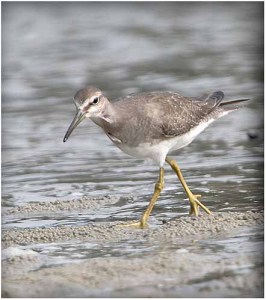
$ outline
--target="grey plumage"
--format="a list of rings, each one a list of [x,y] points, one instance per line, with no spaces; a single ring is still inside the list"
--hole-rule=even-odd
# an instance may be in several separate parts
[[[211,118],[215,119],[220,117],[228,108],[225,106],[219,106],[224,96],[222,92],[215,92],[201,98],[193,98],[185,97],[179,94],[170,92],[146,92],[137,94],[130,95],[124,98],[120,98],[112,104],[118,116],[118,123],[113,127],[106,128],[117,138],[133,146],[144,142],[151,142],[174,137],[182,135],[188,132],[195,127]],[[237,107],[229,108],[233,110]]]
[[[215,120],[225,114],[238,108],[237,104],[248,99],[243,99],[226,102],[222,102],[224,96],[224,92],[218,91],[198,97],[186,97],[174,92],[157,91],[134,94],[119,98],[111,103],[104,97],[99,89],[92,86],[90,86],[77,92],[74,98],[76,105],[81,107],[86,101],[86,110],[92,105],[89,100],[96,94],[104,103],[102,110],[99,115],[88,116],[97,124],[102,127],[105,132],[116,144],[121,143],[130,147],[135,147],[142,143],[156,144],[157,142],[184,135],[194,128],[205,122],[206,123],[211,119]]]

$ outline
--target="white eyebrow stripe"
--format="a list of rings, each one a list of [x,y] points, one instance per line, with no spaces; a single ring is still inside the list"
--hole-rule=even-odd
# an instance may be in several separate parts
[[[88,97],[80,107],[80,109],[83,109],[84,108],[90,104],[90,100],[92,99],[89,98]]]

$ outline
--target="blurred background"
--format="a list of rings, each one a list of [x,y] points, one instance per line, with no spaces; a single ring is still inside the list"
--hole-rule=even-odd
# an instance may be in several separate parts
[[[99,87],[110,100],[134,92],[158,90],[171,90],[190,96],[197,96],[210,91],[223,90],[227,99],[244,97],[252,99],[246,107],[215,122],[191,144],[174,155],[177,160],[193,192],[203,194],[204,203],[214,211],[260,209],[263,205],[263,9],[263,2],[178,2],[154,3],[60,2],[2,2],[2,201],[4,206],[20,205],[30,201],[43,201],[72,199],[82,196],[133,195],[137,198],[131,203],[121,202],[100,216],[86,216],[86,220],[136,219],[147,204],[153,190],[153,185],[158,175],[158,167],[129,157],[114,146],[98,127],[90,121],[83,122],[65,144],[61,141],[74,115],[73,96],[77,90],[89,84]],[[153,218],[174,217],[188,213],[189,206],[181,187],[168,167],[166,173],[166,187],[154,211]]]

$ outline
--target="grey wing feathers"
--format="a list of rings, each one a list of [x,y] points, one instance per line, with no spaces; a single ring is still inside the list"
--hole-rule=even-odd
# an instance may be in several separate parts
[[[209,115],[219,106],[224,96],[224,93],[220,91],[217,91],[210,94],[197,98],[186,98],[184,97],[175,99],[172,95],[173,101],[168,105],[172,106],[172,112],[168,115],[166,114],[162,123],[161,129],[162,131],[162,135],[166,137],[172,137],[181,135],[187,132],[192,128],[200,124],[204,119],[208,119]]]
[[[217,91],[209,94],[205,94],[200,97],[193,98],[193,99],[204,102],[208,102],[208,104],[214,103],[213,104],[214,107],[219,106],[224,97],[224,93],[221,91]]]
[[[150,131],[147,140],[175,137],[186,133],[204,121],[208,121],[210,119],[215,119],[221,116],[228,110],[225,105],[221,105],[224,95],[223,91],[218,91],[199,97],[185,97],[179,94],[170,92],[145,92],[131,95],[117,99],[113,104],[118,112],[119,112],[120,118],[124,120],[123,127],[127,126],[127,130],[132,130],[135,137],[139,136],[143,137],[145,131]],[[137,113],[128,113],[133,111]],[[125,139],[128,137],[120,137]]]

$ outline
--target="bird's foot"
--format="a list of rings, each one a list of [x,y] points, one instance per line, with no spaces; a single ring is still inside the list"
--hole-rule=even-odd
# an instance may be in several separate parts
[[[133,222],[131,223],[129,222],[130,223],[120,224],[116,225],[116,226],[121,227],[127,227],[139,229],[143,229],[148,228],[148,224],[141,221],[137,222]]]
[[[200,195],[195,195],[191,194],[190,196],[189,194],[190,208],[190,215],[193,215],[198,216],[199,214],[199,207],[201,207],[207,214],[211,214],[211,211],[197,199],[203,197]]]

